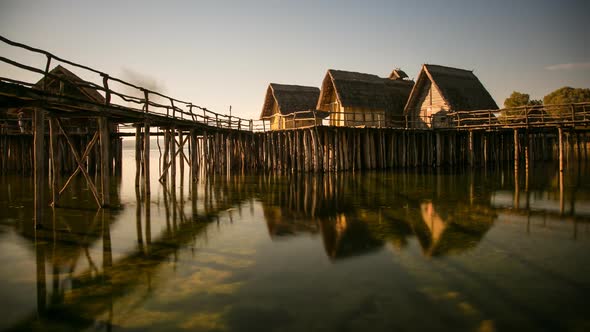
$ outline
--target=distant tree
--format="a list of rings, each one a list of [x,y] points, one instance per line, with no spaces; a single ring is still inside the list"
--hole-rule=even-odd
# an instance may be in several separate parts
[[[544,97],[543,102],[545,105],[556,104],[564,104],[584,102],[590,102],[590,89],[586,88],[580,88],[564,87],[554,91],[550,93]]]
[[[529,94],[513,91],[511,95],[507,98],[505,99],[504,103],[504,107],[507,108],[513,108],[521,106],[530,105],[540,105],[542,101],[538,100],[530,100],[530,98]]]

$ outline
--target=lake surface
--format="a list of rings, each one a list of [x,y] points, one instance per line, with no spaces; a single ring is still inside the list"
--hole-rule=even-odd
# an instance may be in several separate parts
[[[3,311],[0,330],[111,331],[382,331],[403,330],[504,331],[509,330],[590,331],[590,263],[590,166],[573,163],[561,178],[554,164],[538,164],[528,172],[520,171],[516,187],[514,173],[510,168],[455,172],[426,170],[282,176],[220,176],[204,178],[193,188],[185,178],[174,191],[159,184],[157,150],[153,150],[151,193],[147,206],[134,184],[134,152],[124,151],[123,177],[113,179],[114,209],[97,211],[92,197],[81,177],[64,195],[61,208],[47,210],[37,231],[33,221],[33,179],[14,175],[0,178],[0,289]]]

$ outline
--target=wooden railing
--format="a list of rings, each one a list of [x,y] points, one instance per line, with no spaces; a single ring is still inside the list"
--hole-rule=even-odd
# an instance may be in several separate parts
[[[0,56],[0,61],[11,66],[28,72],[38,74],[46,83],[48,78],[74,85],[80,88],[89,88],[100,92],[105,100],[104,104],[87,100],[83,102],[103,107],[109,107],[124,108],[130,111],[142,112],[148,114],[153,114],[177,120],[184,120],[196,122],[218,128],[252,131],[256,131],[263,123],[255,124],[253,120],[238,117],[214,112],[196,104],[171,97],[162,93],[125,81],[98,70],[64,59],[46,51],[15,42],[0,36],[0,41],[16,49],[24,50],[28,56],[38,56],[44,57],[44,68],[39,68]],[[57,64],[68,65],[81,71],[84,76],[88,76],[93,79],[74,82],[65,80],[60,76],[51,73],[51,66]],[[28,82],[0,76],[0,81],[24,86],[43,91],[45,90],[45,86],[41,87],[36,86],[36,82]],[[120,89],[113,89],[114,85],[118,85]],[[116,98],[121,103],[114,103]],[[132,93],[124,92],[129,89]],[[124,102],[128,105],[120,105]],[[95,83],[97,81],[102,84]]]

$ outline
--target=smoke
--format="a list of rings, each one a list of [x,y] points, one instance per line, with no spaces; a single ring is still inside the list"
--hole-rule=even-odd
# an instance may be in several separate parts
[[[167,92],[164,84],[153,77],[139,72],[127,67],[123,67],[121,71],[121,75],[120,79],[126,82],[145,89],[163,94]],[[144,94],[142,91],[135,88],[124,85],[120,87],[123,91],[120,91],[127,95],[142,99],[144,98]],[[162,99],[164,98],[154,95],[149,95],[149,101],[159,103],[163,102],[168,103]],[[131,107],[137,107],[137,104],[127,103]]]

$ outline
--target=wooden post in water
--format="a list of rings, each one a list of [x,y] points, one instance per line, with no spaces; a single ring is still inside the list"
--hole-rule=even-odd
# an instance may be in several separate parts
[[[559,167],[559,171],[562,172],[564,171],[564,167],[563,142],[563,129],[560,127],[558,127],[558,149]]]
[[[44,188],[44,184],[46,177],[46,163],[44,150],[45,132],[44,122],[45,118],[44,110],[40,108],[35,108],[34,113],[34,193],[34,203],[35,207],[34,211],[35,227],[39,226],[42,220],[45,201]]]
[[[198,152],[197,145],[197,137],[196,130],[191,128],[190,133],[191,157],[190,169],[191,171],[191,184],[196,183],[198,178],[197,161],[198,155],[197,150]]]
[[[473,130],[470,130],[469,133],[469,149],[467,153],[469,153],[469,156],[467,156],[469,161],[469,167],[473,168],[474,164],[474,160],[475,156],[474,155],[475,153],[473,149]]]
[[[136,129],[136,133],[135,137],[136,141],[135,146],[135,152],[136,170],[135,187],[139,187],[140,185],[141,168],[142,148],[141,126],[138,124],[135,125]]]
[[[519,167],[519,146],[518,129],[514,129],[514,167],[515,171],[517,171]]]
[[[170,171],[171,187],[173,192],[175,192],[176,188],[176,137],[176,133],[174,128],[173,127],[170,131],[169,146],[170,144],[169,152],[170,150]]]
[[[57,136],[58,130],[57,123],[53,116],[49,120],[50,140],[50,148],[51,170],[52,171],[51,178],[51,196],[52,194],[51,205],[52,207],[56,207],[57,202],[58,198],[58,192],[59,190],[57,182],[58,177],[61,170],[59,166],[59,159],[57,159],[58,154],[57,151],[58,147],[57,142]]]
[[[101,162],[100,161],[101,177],[102,199],[101,203],[102,207],[108,207],[110,204],[110,167],[109,163],[110,159],[110,136],[109,132],[108,119],[105,117],[99,117],[98,121],[99,125],[100,144],[101,154],[100,152]]]
[[[145,188],[144,186],[146,204],[149,204],[149,195],[151,194],[150,183],[150,125],[148,121],[145,121],[144,126],[144,140],[143,151],[144,173],[144,182]]]

